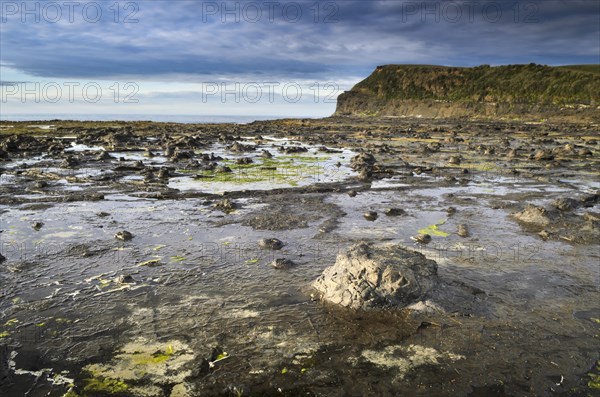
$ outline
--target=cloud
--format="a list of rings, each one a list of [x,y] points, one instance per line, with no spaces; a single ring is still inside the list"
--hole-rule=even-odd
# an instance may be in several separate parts
[[[271,2],[258,1],[173,1],[81,2],[70,15],[64,5],[59,19],[42,2],[28,3],[29,8],[39,3],[39,15],[26,14],[23,22],[22,2],[2,2],[0,29],[0,71],[11,69],[22,74],[11,79],[34,77],[39,79],[110,80],[193,84],[206,81],[333,81],[348,89],[349,80],[367,76],[377,65],[392,63],[418,63],[456,65],[500,64],[537,62],[550,64],[597,63],[600,44],[600,2],[584,0],[440,0],[368,0]],[[100,5],[101,15],[96,21],[95,8]]]

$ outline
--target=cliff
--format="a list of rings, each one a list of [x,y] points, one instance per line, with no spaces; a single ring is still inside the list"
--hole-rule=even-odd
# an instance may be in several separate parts
[[[533,64],[490,67],[486,65],[470,68],[423,65],[392,65],[378,66],[370,76],[339,96],[335,115],[374,116],[405,116],[435,118],[455,117],[484,118],[510,118],[527,120],[560,119],[567,121],[600,121],[600,65],[578,65],[554,67]]]

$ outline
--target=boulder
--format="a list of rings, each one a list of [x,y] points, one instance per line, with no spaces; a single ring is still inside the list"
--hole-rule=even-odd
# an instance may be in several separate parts
[[[425,296],[437,283],[437,265],[435,261],[427,259],[424,255],[397,245],[387,245],[377,246],[366,243],[360,243],[350,248],[347,252],[339,254],[334,265],[326,269],[313,285],[320,295],[321,300],[353,309],[369,309],[388,306],[397,307],[405,307],[422,300]]]

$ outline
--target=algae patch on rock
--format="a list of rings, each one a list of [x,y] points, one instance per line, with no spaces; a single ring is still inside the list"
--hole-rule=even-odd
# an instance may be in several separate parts
[[[384,368],[394,369],[398,370],[397,379],[402,379],[412,370],[416,368],[428,365],[440,365],[446,362],[452,362],[466,358],[464,356],[448,352],[441,352],[435,349],[418,345],[411,345],[407,346],[387,346],[382,351],[372,350],[364,350],[361,355],[361,358],[371,363]]]
[[[191,373],[190,364],[194,359],[194,355],[191,349],[185,344],[176,340],[161,343],[156,341],[150,341],[144,338],[140,338],[123,346],[116,354],[110,362],[91,364],[82,368],[85,374],[83,382],[83,395],[94,395],[98,393],[105,395],[119,395],[124,393],[135,396],[149,396],[160,395],[161,386],[181,384]]]

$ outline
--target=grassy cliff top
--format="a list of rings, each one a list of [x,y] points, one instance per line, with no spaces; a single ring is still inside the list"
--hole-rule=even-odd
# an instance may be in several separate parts
[[[534,103],[557,104],[579,104],[596,105],[600,103],[600,65],[573,65],[553,67],[543,65],[530,64],[526,65],[511,65],[491,67],[487,65],[475,67],[452,67],[429,65],[390,65],[378,66],[370,76],[353,87],[352,91],[387,100],[397,99],[404,100],[417,100],[428,99],[446,101],[484,102]]]

